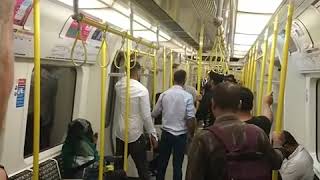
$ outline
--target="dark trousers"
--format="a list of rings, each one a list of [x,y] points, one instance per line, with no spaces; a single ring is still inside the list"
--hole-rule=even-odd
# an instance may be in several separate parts
[[[139,176],[140,179],[143,180],[149,180],[150,178],[148,171],[148,164],[146,156],[146,142],[144,137],[143,135],[136,141],[128,144],[128,155],[132,155],[131,156],[136,166]],[[124,142],[121,140],[117,138],[116,141],[116,155],[119,156],[124,156]],[[123,169],[123,158],[122,160],[115,164],[118,169]]]
[[[166,171],[171,154],[172,152],[173,154],[173,180],[182,180],[182,166],[184,158],[186,148],[187,140],[187,134],[179,135],[180,136],[175,136],[163,130],[162,132],[159,149],[158,172],[157,176],[157,180],[164,180]]]

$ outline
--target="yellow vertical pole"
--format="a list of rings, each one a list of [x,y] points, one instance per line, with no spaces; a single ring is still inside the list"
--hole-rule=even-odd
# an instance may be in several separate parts
[[[173,52],[174,51],[170,50],[170,87],[174,86],[173,85]]]
[[[191,79],[190,72],[190,66],[188,61],[186,62],[186,66],[187,80],[187,84],[189,84]]]
[[[251,63],[252,49],[249,51],[249,54],[246,66],[246,72],[245,83],[245,87],[249,88],[250,73]]]
[[[251,89],[252,80],[253,68],[254,59],[255,51],[255,49],[257,48],[253,47],[251,53],[251,55],[249,67],[249,73],[248,77],[249,75],[248,80],[248,88]]]
[[[287,20],[286,24],[285,35],[284,46],[282,54],[281,70],[280,75],[280,82],[278,98],[278,103],[276,117],[275,131],[276,133],[280,133],[282,129],[283,119],[284,98],[285,94],[286,77],[287,73],[287,68],[289,49],[290,39],[292,23],[293,13],[294,9],[293,2],[289,0],[288,11]],[[277,173],[274,170],[273,175],[273,180],[278,179]]]
[[[264,39],[263,50],[263,57],[260,68],[260,77],[259,88],[258,99],[257,110],[257,114],[258,116],[261,115],[262,107],[262,100],[264,92],[264,86],[265,68],[267,56],[268,44],[268,30],[266,30]]]
[[[244,65],[241,72],[241,83],[244,87],[245,83],[245,77],[246,65]]]
[[[38,180],[39,178],[39,152],[40,146],[39,148],[40,140],[40,80],[41,82],[40,74],[41,69],[40,52],[41,54],[40,47],[40,0],[34,0],[33,2],[34,24],[34,86],[34,116],[33,149],[33,180]]]
[[[104,36],[104,41],[102,42],[101,53],[101,82],[100,89],[101,87],[100,94],[101,92],[100,98],[101,96],[100,103],[100,109],[101,113],[100,120],[100,144],[99,168],[99,180],[103,180],[104,168],[104,164],[105,144],[105,122],[106,102],[106,65],[107,53],[106,48],[107,50],[107,45]],[[104,35],[105,37],[105,32]]]
[[[252,80],[251,84],[251,88],[253,93],[255,94],[256,88],[256,70],[257,64],[258,54],[259,44],[257,43],[254,57],[253,62],[253,66],[252,77],[251,82]]]
[[[128,136],[129,124],[130,106],[131,102],[130,101],[130,57],[131,53],[130,51],[131,43],[129,39],[127,39],[127,44],[126,63],[125,61],[126,67],[126,76],[127,74],[126,83],[126,103],[125,110],[126,108],[125,115],[125,134],[124,159],[124,169],[127,173],[128,167]]]
[[[272,42],[270,56],[270,60],[268,70],[268,77],[267,92],[269,95],[272,91],[272,86],[273,72],[275,59],[275,55],[277,43],[278,31],[278,17],[277,15],[274,21],[273,34],[272,38]]]
[[[163,66],[162,70],[163,68],[162,75],[162,86],[163,84],[162,89],[163,93],[166,89],[166,85],[165,87],[166,83],[166,47],[163,47]]]
[[[199,42],[198,59],[198,66],[197,83],[197,91],[199,95],[201,90],[201,86],[202,70],[202,56],[204,35],[204,24],[202,24],[201,27]]]
[[[157,53],[156,49],[154,49],[153,64],[153,107],[155,106],[156,102],[156,98],[157,82],[156,80],[157,76],[157,56],[156,51]]]

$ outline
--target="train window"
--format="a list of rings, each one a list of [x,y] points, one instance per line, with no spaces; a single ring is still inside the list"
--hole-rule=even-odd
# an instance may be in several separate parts
[[[41,92],[40,127],[40,151],[46,150],[56,146],[62,143],[67,129],[68,123],[72,120],[74,100],[76,81],[76,69],[72,67],[51,66],[47,65],[42,65],[41,70]],[[31,86],[29,100],[29,106],[28,111],[26,132],[25,136],[24,153],[24,158],[31,156],[33,151],[33,114],[34,110],[33,105],[33,90],[34,85],[33,80],[33,76],[32,74]]]
[[[319,162],[320,160],[320,78],[318,81],[317,79],[316,90],[316,144],[317,158]]]

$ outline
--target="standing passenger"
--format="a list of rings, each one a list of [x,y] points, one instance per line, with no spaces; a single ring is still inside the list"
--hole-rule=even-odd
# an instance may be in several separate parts
[[[195,120],[194,105],[192,95],[185,91],[183,88],[186,81],[186,72],[183,70],[179,70],[174,73],[174,86],[162,93],[152,113],[152,117],[156,117],[162,114],[162,133],[160,142],[159,153],[159,160],[157,180],[164,180],[167,166],[170,157],[173,152],[173,180],[182,180],[182,167],[187,141],[188,131],[191,137],[193,136],[195,127]]]
[[[271,106],[273,102],[273,98],[272,94],[264,97],[262,107],[262,116],[253,116],[251,113],[253,106],[254,96],[250,89],[243,87],[241,87],[240,92],[240,101],[241,99],[240,109],[237,113],[238,116],[241,121],[251,124],[253,124],[259,127],[264,130],[267,135],[269,135],[271,129],[273,118],[273,114],[271,108]]]
[[[282,179],[283,180],[313,180],[314,176],[313,165],[313,160],[309,153],[308,152],[303,146],[298,144],[298,143],[295,139],[288,131],[284,131],[283,134],[284,142],[282,146],[283,146],[286,152],[286,158],[283,162],[280,172]]]
[[[153,124],[151,114],[150,106],[149,93],[147,89],[140,83],[141,70],[141,66],[137,61],[135,65],[132,61],[130,64],[130,112],[129,117],[128,144],[128,154],[130,154],[137,168],[140,179],[145,180],[150,179],[148,171],[148,166],[146,156],[146,143],[144,135],[144,126],[147,132],[147,133],[151,135],[151,139],[153,144],[153,147],[157,147],[157,138],[156,131]],[[118,125],[116,131],[116,154],[119,156],[124,156],[125,125],[126,101],[126,76],[116,83],[115,87],[117,96],[117,106],[120,110],[120,114],[116,114],[117,118]],[[118,166],[123,167],[123,160]]]
[[[2,0],[0,7],[0,85],[0,124],[0,131],[2,131],[3,123],[6,114],[8,103],[10,93],[12,88],[14,71],[13,68],[13,10],[15,2],[14,0]],[[3,180],[8,179],[4,167],[0,165],[0,179]]]
[[[188,157],[188,163],[186,180],[222,180],[241,179],[264,180],[271,180],[271,169],[278,169],[281,167],[282,159],[282,154],[279,150],[273,149],[266,134],[258,127],[241,122],[238,118],[236,114],[240,102],[239,87],[230,83],[222,83],[215,87],[215,92],[213,96],[212,111],[216,118],[214,125],[203,131],[194,138]],[[274,145],[280,147],[281,143],[281,138],[274,136]]]

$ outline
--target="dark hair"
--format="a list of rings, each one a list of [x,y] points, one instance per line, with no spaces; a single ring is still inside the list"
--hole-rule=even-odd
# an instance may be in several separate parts
[[[210,80],[204,85],[203,89],[207,92],[211,90],[213,86],[212,84],[213,82],[214,81]]]
[[[223,82],[224,76],[213,71],[211,71],[210,70],[209,75],[210,80],[212,80],[214,85],[218,85],[219,83]]]
[[[181,85],[185,85],[184,84],[186,80],[186,71],[182,70],[179,70],[175,72],[174,75],[174,82]]]
[[[78,141],[84,138],[84,137],[88,138],[92,143],[93,141],[93,132],[91,124],[89,121],[84,119],[78,118],[69,123],[68,128],[66,140],[72,143],[76,141]]]
[[[298,145],[298,143],[291,133],[285,130],[283,132],[285,140],[284,145],[286,144],[289,145],[294,146]]]
[[[231,83],[227,82],[224,82],[217,85],[214,90],[213,96],[213,100],[216,106],[217,106],[222,109],[226,109],[237,110],[240,102],[240,87]]]
[[[224,77],[224,81],[233,82],[231,83],[236,83],[236,79],[235,79],[234,75],[230,74],[228,75],[227,75]]]
[[[240,110],[243,111],[251,111],[253,107],[253,104],[254,96],[251,90],[247,88],[243,87],[241,87],[240,90],[240,94],[241,106]]]
[[[131,76],[136,73],[140,70],[141,70],[141,66],[139,62],[137,62],[131,61],[130,64],[130,74]]]

